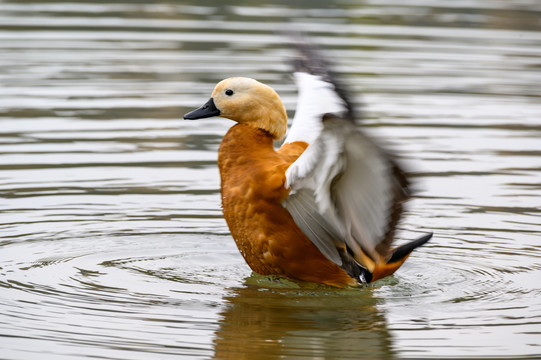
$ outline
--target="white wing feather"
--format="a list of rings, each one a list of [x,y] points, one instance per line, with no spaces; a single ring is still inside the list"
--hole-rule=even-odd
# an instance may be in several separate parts
[[[347,107],[342,98],[337,95],[332,84],[323,80],[318,76],[302,72],[295,72],[294,75],[298,90],[298,101],[295,115],[285,143],[297,141],[304,141],[310,144],[318,137],[323,127],[321,120],[321,116],[326,113],[334,113],[339,114],[347,111]]]
[[[395,198],[396,188],[401,186],[393,174],[393,164],[386,153],[355,128],[353,123],[343,118],[343,113],[348,110],[345,102],[334,90],[334,85],[308,73],[295,73],[299,90],[299,97],[297,110],[291,130],[285,142],[306,141],[309,145],[305,151],[286,171],[286,187],[291,189],[290,195],[283,205],[290,211],[296,223],[327,258],[339,265],[343,264],[336,248],[345,248],[346,243],[355,256],[364,253],[375,259],[380,255],[375,248],[382,242],[389,229]]]

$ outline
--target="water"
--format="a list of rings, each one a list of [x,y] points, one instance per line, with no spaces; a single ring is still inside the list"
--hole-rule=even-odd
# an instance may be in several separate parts
[[[541,355],[541,85],[541,6],[537,0],[308,1],[261,3],[237,1],[150,2],[46,1],[0,1],[0,357],[6,359],[69,359],[91,357],[101,359],[258,359],[293,358],[388,359],[433,357],[534,358]],[[216,81],[235,75],[255,77],[278,90],[292,116],[297,95],[286,65],[291,52],[277,31],[293,24],[321,44],[366,111],[363,129],[396,151],[408,165],[418,190],[400,227],[399,240],[411,239],[428,230],[436,233],[432,242],[415,253],[396,275],[359,290],[338,290],[253,276],[237,252],[221,214],[216,153],[221,138],[231,124],[228,120],[181,121],[181,115],[206,101]]]

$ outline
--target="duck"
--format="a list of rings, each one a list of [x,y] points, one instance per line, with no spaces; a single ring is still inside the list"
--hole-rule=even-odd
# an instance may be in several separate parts
[[[218,152],[218,164],[223,215],[241,255],[253,272],[262,275],[273,275],[336,287],[357,287],[392,275],[415,249],[429,241],[432,232],[399,246],[394,246],[394,235],[403,212],[403,205],[411,196],[411,186],[403,168],[392,155],[359,128],[357,116],[347,91],[315,47],[309,44],[297,44],[298,56],[292,61],[294,68],[293,74],[298,90],[297,108],[288,135],[288,116],[282,100],[274,89],[252,78],[232,77],[219,82],[204,105],[184,115],[184,120],[196,120],[214,117],[222,117],[236,122],[223,137]],[[283,140],[282,145],[276,149],[274,144]]]

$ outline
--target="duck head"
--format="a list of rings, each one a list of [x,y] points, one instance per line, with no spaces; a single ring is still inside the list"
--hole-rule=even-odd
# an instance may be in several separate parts
[[[238,77],[234,77],[223,80],[217,84],[208,102],[199,108],[184,115],[184,119],[192,120],[218,116],[227,118],[242,124],[265,130],[276,140],[280,139],[284,136],[287,129],[287,116],[285,108],[277,93],[270,87],[255,80],[250,78]]]

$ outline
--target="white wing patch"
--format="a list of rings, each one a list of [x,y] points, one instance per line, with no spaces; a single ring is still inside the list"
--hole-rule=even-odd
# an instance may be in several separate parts
[[[378,253],[377,246],[383,242],[391,221],[396,186],[400,186],[393,175],[393,165],[387,154],[360,132],[356,128],[350,121],[335,116],[326,116],[321,122],[322,129],[318,137],[309,145],[305,151],[286,171],[286,185],[292,192],[283,204],[291,213],[296,223],[326,257],[340,266],[342,262],[336,248],[345,248],[346,244],[360,263],[363,253],[375,260],[385,255]]]
[[[311,189],[315,194],[315,198],[321,212],[326,212],[331,206],[331,181],[344,169],[344,164],[342,154],[344,147],[344,139],[338,128],[328,126],[324,127],[322,120],[320,119],[322,130],[319,135],[307,148],[301,155],[286,171],[286,180],[285,187],[291,189],[291,193],[295,193],[297,189],[306,188]]]
[[[339,265],[343,262],[336,260],[338,254],[335,248],[345,248],[346,243],[360,262],[362,252],[376,260],[384,254],[379,254],[376,248],[383,241],[388,230],[393,210],[396,182],[393,176],[392,163],[384,152],[356,129],[352,123],[343,119],[330,117],[322,122],[323,128],[319,136],[289,168],[286,173],[287,184],[291,189],[290,195],[283,204],[289,210],[297,224],[327,258]]]
[[[353,120],[354,115],[345,92],[335,80],[333,74],[327,70],[325,63],[309,45],[301,43],[297,46],[302,56],[294,63],[298,71],[294,73],[299,91],[297,110],[285,143],[300,141],[308,142],[308,147],[287,170],[285,186],[291,191],[284,204],[297,225],[327,258],[348,271],[357,272],[356,263],[372,270],[376,263],[386,262],[392,255],[391,249],[394,227],[398,223],[402,209],[401,203],[408,198],[408,182],[402,171],[392,158],[373,141],[358,130]]]
[[[298,101],[295,115],[285,143],[297,141],[304,141],[310,144],[318,137],[323,127],[321,120],[323,115],[327,113],[341,114],[347,111],[347,107],[343,99],[335,92],[334,85],[328,82],[324,81],[318,76],[302,72],[295,72],[294,75],[298,89]]]

